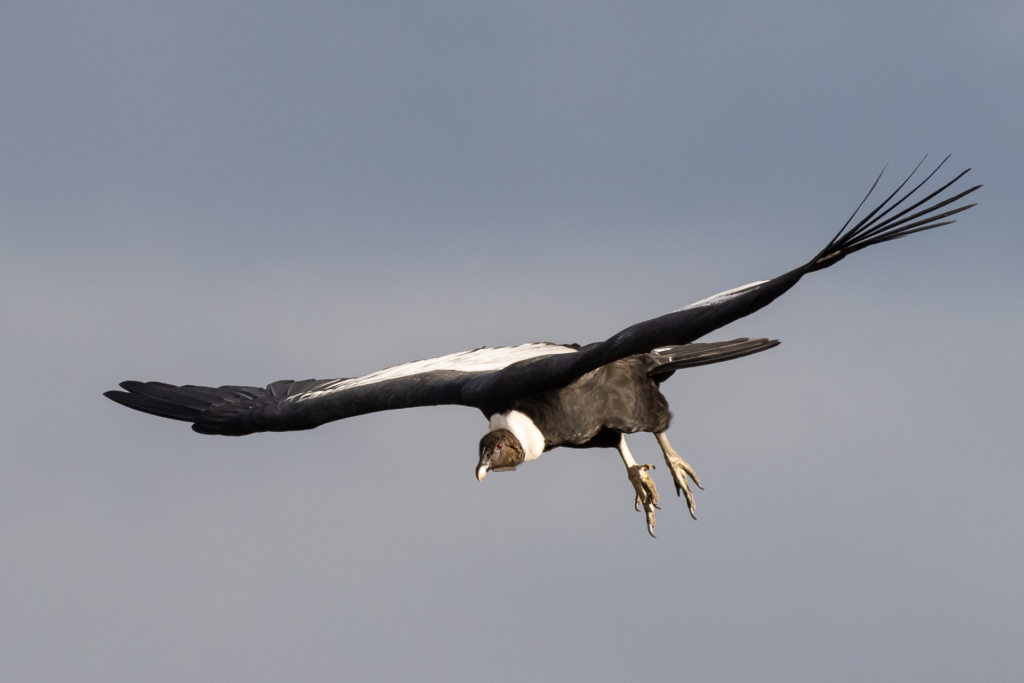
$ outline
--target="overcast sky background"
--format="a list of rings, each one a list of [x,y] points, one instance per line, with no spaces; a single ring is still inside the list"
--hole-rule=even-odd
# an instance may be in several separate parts
[[[1024,153],[1024,6],[1018,1],[887,3],[500,3],[10,2],[0,8],[0,576],[0,678],[6,681],[866,681],[1017,681],[1024,666],[1024,449],[1021,445],[1024,323],[1021,206]],[[954,154],[942,178],[970,166],[979,204],[954,226],[870,249],[808,279],[770,307],[710,337],[771,336],[784,343],[766,354],[678,374],[664,387],[677,417],[669,436],[704,482],[693,523],[662,465],[653,474],[664,499],[655,541],[648,537],[618,456],[612,451],[554,451],[516,472],[475,481],[476,445],[487,424],[477,412],[453,406],[368,416],[296,434],[201,438],[179,423],[130,412],[100,396],[125,378],[216,385],[358,375],[398,363],[486,345],[599,341],[625,326],[805,262],[835,233],[884,165],[889,189],[926,154]],[[629,441],[640,462],[661,462],[654,438],[641,434]]]

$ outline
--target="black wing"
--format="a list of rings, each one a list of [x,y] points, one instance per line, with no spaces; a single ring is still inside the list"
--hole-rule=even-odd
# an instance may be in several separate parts
[[[659,347],[688,344],[723,326],[763,308],[790,289],[807,273],[829,267],[848,255],[869,246],[955,222],[946,218],[976,205],[970,204],[943,211],[948,206],[978,189],[979,185],[925,207],[921,208],[946,190],[970,170],[962,172],[949,182],[912,204],[907,201],[945,164],[945,159],[924,180],[899,198],[895,199],[917,171],[921,164],[878,206],[851,228],[849,226],[881,178],[881,174],[848,221],[828,245],[807,263],[774,279],[752,283],[697,302],[675,312],[631,326],[604,341],[583,347],[578,354],[524,360],[499,371],[471,379],[463,389],[464,399],[482,407],[487,413],[501,410],[516,398],[566,386],[578,377],[617,360],[633,355],[650,352]]]
[[[577,347],[540,343],[533,343],[515,347],[485,348],[400,365],[357,378],[323,380],[279,381],[264,387],[225,386],[216,388],[190,385],[178,386],[157,382],[123,382],[120,386],[126,391],[108,391],[104,395],[122,405],[154,415],[193,423],[193,430],[204,434],[241,435],[266,431],[290,431],[310,429],[328,422],[373,412],[423,406],[448,405],[480,406],[465,399],[464,388],[468,381],[530,358],[577,353]]]

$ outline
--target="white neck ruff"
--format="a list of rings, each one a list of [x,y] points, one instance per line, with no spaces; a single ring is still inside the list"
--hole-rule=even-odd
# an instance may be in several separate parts
[[[504,413],[495,413],[490,417],[489,426],[489,433],[501,429],[505,429],[511,432],[521,444],[525,454],[525,461],[530,461],[539,457],[544,450],[545,442],[544,436],[529,417],[519,411],[511,411]]]

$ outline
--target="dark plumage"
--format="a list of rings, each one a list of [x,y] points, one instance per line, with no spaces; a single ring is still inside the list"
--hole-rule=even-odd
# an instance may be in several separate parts
[[[359,378],[273,382],[265,387],[172,385],[156,382],[122,382],[122,391],[107,391],[105,396],[128,407],[155,415],[192,423],[193,430],[205,434],[242,435],[256,432],[304,430],[332,421],[378,411],[420,406],[454,404],[478,408],[490,419],[490,430],[481,441],[477,475],[481,480],[488,471],[510,470],[556,447],[616,447],[619,451],[636,494],[636,507],[643,506],[652,536],[658,496],[647,472],[654,466],[635,463],[622,435],[652,431],[659,443],[679,494],[685,495],[692,515],[695,507],[686,479],[700,485],[691,467],[674,452],[665,435],[672,417],[659,385],[679,369],[738,358],[771,348],[779,342],[765,339],[744,339],[708,344],[692,343],[708,333],[770,304],[808,273],[827,268],[862,248],[954,222],[946,219],[975,205],[942,210],[978,189],[979,185],[926,206],[963,176],[967,170],[916,202],[909,199],[943,166],[945,160],[923,181],[897,198],[917,169],[866,217],[849,227],[866,198],[835,237],[809,261],[778,277],[729,290],[666,315],[633,325],[603,341],[584,346],[544,344],[477,350],[397,366]]]
[[[622,434],[667,431],[671,418],[668,403],[659,390],[657,382],[649,376],[654,363],[648,354],[633,356],[605,365],[578,379],[568,386],[512,401],[509,407],[528,416],[545,436],[545,451],[562,446],[580,448],[615,448]]]

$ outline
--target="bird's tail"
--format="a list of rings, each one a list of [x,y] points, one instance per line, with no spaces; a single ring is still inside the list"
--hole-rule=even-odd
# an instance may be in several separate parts
[[[952,185],[971,169],[966,170],[935,191],[891,216],[889,214],[906,201],[938,171],[949,157],[947,156],[924,180],[897,200],[892,202],[919,169],[923,159],[909,176],[878,206],[851,228],[847,229],[881,178],[881,173],[864,199],[831,242],[808,264],[803,272],[811,272],[831,266],[849,254],[872,245],[901,238],[914,233],[950,224],[956,221],[946,219],[976,205],[972,203],[938,213],[942,209],[979,189],[980,184],[925,208],[920,208]]]
[[[648,355],[653,364],[647,375],[661,382],[675,370],[731,360],[770,349],[780,344],[779,340],[739,338],[735,340],[711,343],[699,343],[666,347],[656,349]]]

